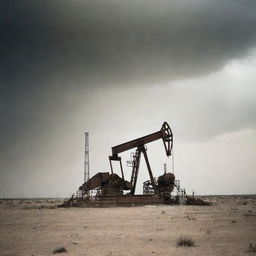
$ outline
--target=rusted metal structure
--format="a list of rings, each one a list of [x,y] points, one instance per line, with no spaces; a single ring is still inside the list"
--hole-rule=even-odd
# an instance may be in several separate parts
[[[123,191],[126,190],[130,190],[131,188],[131,184],[127,181],[126,181],[122,178],[121,178],[116,174],[110,174],[107,172],[99,172],[86,182],[78,189],[85,192],[86,192],[97,189],[97,196],[118,196],[123,195]]]
[[[118,154],[131,149],[136,148],[136,152],[133,158],[132,173],[130,182],[132,186],[130,193],[132,195],[134,195],[136,187],[138,174],[140,165],[141,157],[143,153],[146,164],[150,178],[151,183],[155,194],[158,195],[159,193],[158,189],[154,180],[153,174],[150,165],[148,157],[146,150],[145,145],[149,143],[157,140],[162,139],[167,157],[171,155],[173,144],[173,134],[171,129],[167,122],[164,122],[160,130],[160,131],[147,135],[116,146],[112,147],[112,154],[109,158],[111,170],[111,173],[113,173],[112,161],[119,161],[122,175],[122,178],[124,178],[123,168],[122,166],[121,157],[118,156]]]
[[[84,182],[82,186],[79,189],[79,196],[72,196],[72,198],[68,200],[65,206],[68,204],[74,206],[98,207],[109,206],[127,206],[151,204],[161,204],[165,203],[170,204],[179,203],[179,199],[186,200],[186,195],[185,190],[181,190],[178,180],[177,182],[173,173],[167,173],[165,166],[164,174],[155,179],[149,161],[145,145],[154,141],[161,139],[163,142],[165,152],[168,157],[172,155],[173,141],[173,134],[171,129],[167,122],[164,122],[159,131],[153,133],[127,142],[116,146],[112,147],[112,154],[109,158],[111,173],[105,172],[99,172],[91,178]],[[150,179],[150,180],[143,182],[143,195],[135,195],[137,180],[141,159],[141,155],[143,155],[145,160]],[[132,171],[130,181],[125,180],[121,157],[118,154],[136,148],[136,151],[131,161]],[[112,161],[118,161],[121,169],[121,177],[114,173],[112,163]],[[174,189],[175,186],[179,195],[172,197],[171,193]],[[90,192],[94,191],[96,191],[96,195],[92,197]]]
[[[145,145],[154,141],[162,139],[166,155],[169,156],[172,154],[173,140],[173,134],[171,129],[167,122],[164,122],[159,131],[153,133],[127,142],[116,146],[112,147],[112,154],[109,158],[111,173],[105,172],[100,172],[95,175],[84,183],[79,189],[81,196],[77,201],[80,205],[82,202],[90,206],[97,204],[104,205],[130,205],[153,204],[165,203],[167,195],[170,195],[174,188],[174,182],[175,178],[172,173],[165,173],[157,179],[154,176],[149,161]],[[148,185],[148,193],[143,193],[143,195],[135,195],[135,191],[137,183],[137,180],[142,154],[145,160],[150,179],[147,183]],[[136,152],[133,156],[132,165],[132,171],[130,181],[126,181],[124,178],[124,173],[121,158],[118,154],[136,148]],[[114,173],[112,163],[112,161],[119,161],[121,172],[121,177]],[[94,198],[89,197],[91,190],[96,190],[96,194]]]

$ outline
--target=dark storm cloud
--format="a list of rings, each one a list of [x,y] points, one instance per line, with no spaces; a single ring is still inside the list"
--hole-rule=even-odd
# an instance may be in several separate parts
[[[182,1],[175,0],[169,1],[70,1],[26,1],[6,1],[1,3],[1,76],[4,82],[21,83],[25,87],[31,84],[46,83],[52,79],[68,81],[84,80],[89,84],[112,83],[156,83],[184,77],[200,75],[219,69],[227,60],[245,55],[248,48],[255,44],[256,10],[255,1],[190,0]]]
[[[41,112],[35,109],[35,104],[38,109],[46,103],[53,107],[61,104],[63,100],[59,95],[64,94],[68,87],[89,86],[126,85],[148,85],[210,73],[222,67],[228,60],[246,55],[248,49],[254,45],[256,35],[255,31],[256,23],[256,5],[254,0],[229,0],[225,1],[215,0],[129,1],[116,1],[48,0],[41,1],[27,0],[18,1],[1,1],[0,16],[0,62],[1,110],[2,124],[11,123],[10,117],[21,117],[23,121],[19,127],[12,125],[18,129],[29,124],[29,120]]]
[[[128,85],[147,85],[164,82],[179,78],[192,77],[209,73],[222,67],[228,60],[246,55],[248,49],[255,44],[256,10],[255,1],[243,0],[214,0],[130,1],[81,1],[19,0],[21,1],[1,1],[0,16],[0,58],[1,116],[2,124],[11,124],[12,129],[19,129],[29,126],[29,121],[40,112],[47,102],[52,108],[62,104],[63,98],[59,96],[64,94],[68,87],[75,88],[82,85],[86,87],[95,85],[104,86],[109,84]],[[11,123],[16,122],[16,118],[22,118],[18,127]]]

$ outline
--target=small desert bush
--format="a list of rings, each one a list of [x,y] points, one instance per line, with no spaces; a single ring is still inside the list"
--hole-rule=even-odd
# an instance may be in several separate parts
[[[178,245],[176,246],[183,247],[190,247],[195,246],[195,244],[194,240],[188,237],[182,236],[180,236],[177,240],[176,244]]]
[[[61,247],[57,248],[53,250],[53,254],[60,253],[67,252],[66,248],[64,247]]]
[[[256,253],[256,243],[255,245],[251,243],[250,242],[249,247],[246,251],[247,252],[249,252]]]
[[[211,234],[211,232],[212,231],[208,230],[206,232],[207,235]]]

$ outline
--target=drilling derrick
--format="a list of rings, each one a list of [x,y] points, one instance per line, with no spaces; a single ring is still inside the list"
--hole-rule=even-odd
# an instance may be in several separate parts
[[[89,133],[87,132],[85,132],[85,149],[84,164],[84,182],[87,182],[88,181],[90,177],[89,166]]]

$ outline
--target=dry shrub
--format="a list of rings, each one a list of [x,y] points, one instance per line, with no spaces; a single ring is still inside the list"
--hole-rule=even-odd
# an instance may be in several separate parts
[[[59,247],[53,250],[53,254],[60,253],[67,252],[66,248],[64,247]]]
[[[249,252],[256,253],[256,243],[255,245],[251,243],[250,242],[249,247],[246,252]]]
[[[182,247],[190,247],[195,246],[195,244],[194,240],[188,237],[182,236],[180,236],[177,240],[177,246]]]

